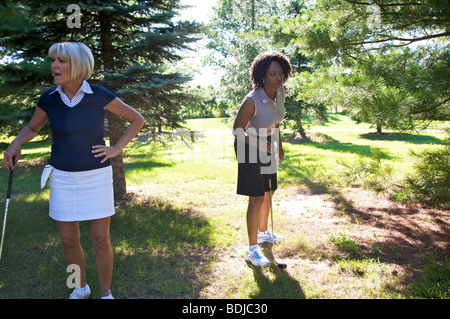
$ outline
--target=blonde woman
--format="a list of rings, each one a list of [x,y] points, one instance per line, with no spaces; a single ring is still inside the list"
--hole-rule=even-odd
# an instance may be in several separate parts
[[[94,59],[90,49],[86,45],[76,42],[63,42],[52,45],[48,51],[52,61],[51,67],[56,88],[44,92],[38,100],[35,112],[31,120],[8,147],[4,154],[4,167],[14,168],[21,156],[21,145],[33,139],[46,122],[49,121],[53,140],[50,159],[43,173],[44,180],[49,175],[50,198],[49,203],[49,215],[55,222],[59,232],[66,263],[78,265],[81,271],[80,286],[75,288],[70,296],[71,300],[90,298],[90,288],[86,281],[84,268],[85,262],[84,252],[80,244],[79,221],[86,221],[90,223],[91,240],[95,249],[97,270],[102,298],[112,298],[111,289],[113,266],[113,255],[110,240],[110,217],[115,214],[113,192],[111,158],[117,156],[139,131],[144,122],[143,117],[131,107],[125,104],[112,93],[101,86],[91,85],[87,82],[94,70]],[[104,139],[104,121],[107,110],[130,122],[128,128],[116,145],[106,146]]]

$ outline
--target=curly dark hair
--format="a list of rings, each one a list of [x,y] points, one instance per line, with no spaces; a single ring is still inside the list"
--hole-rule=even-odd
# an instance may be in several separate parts
[[[262,88],[264,86],[263,82],[263,78],[265,77],[267,69],[268,69],[273,61],[275,61],[279,63],[283,71],[285,80],[286,80],[291,76],[292,72],[292,67],[289,58],[283,54],[278,52],[272,52],[270,53],[262,53],[257,56],[253,61],[249,71],[251,81],[254,89],[258,88]]]

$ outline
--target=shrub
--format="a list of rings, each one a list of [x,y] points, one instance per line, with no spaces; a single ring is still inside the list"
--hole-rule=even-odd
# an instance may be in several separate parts
[[[414,167],[416,172],[414,176],[407,177],[404,185],[402,185],[397,193],[397,197],[405,196],[412,200],[433,205],[447,205],[450,201],[450,195],[449,191],[450,187],[450,134],[446,139],[444,148],[437,150],[428,150],[420,153],[410,152],[417,158],[417,162]]]

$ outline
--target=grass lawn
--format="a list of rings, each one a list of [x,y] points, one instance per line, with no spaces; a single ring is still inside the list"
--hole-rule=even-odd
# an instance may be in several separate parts
[[[279,169],[279,188],[274,198],[275,231],[285,236],[287,240],[275,247],[264,245],[264,253],[271,258],[274,254],[288,262],[287,271],[274,268],[254,269],[247,267],[243,259],[247,241],[245,217],[247,198],[235,194],[237,170],[233,147],[233,138],[229,124],[220,119],[189,120],[186,125],[189,130],[172,135],[175,140],[163,146],[140,138],[126,147],[124,156],[128,193],[127,198],[116,203],[116,215],[112,218],[111,233],[114,257],[113,294],[116,298],[397,298],[422,297],[435,273],[443,273],[444,291],[449,283],[448,264],[437,247],[448,247],[449,212],[430,209],[411,216],[411,208],[397,205],[373,192],[358,188],[344,187],[338,183],[342,166],[338,163],[356,163],[361,160],[370,161],[374,151],[381,153],[383,165],[391,166],[398,180],[412,170],[414,163],[409,151],[443,147],[444,132],[372,134],[373,130],[362,124],[356,126],[345,115],[331,114],[330,121],[323,125],[313,125],[309,134],[315,138],[308,144],[285,135],[285,158]],[[10,204],[2,259],[0,263],[0,298],[67,298],[71,291],[65,286],[68,275],[55,225],[48,215],[48,188],[41,190],[39,184],[41,171],[50,153],[50,143],[41,141],[25,144],[21,162],[15,173],[12,198]],[[393,236],[402,229],[389,228],[408,216],[422,222],[421,226],[433,227],[433,235],[424,239],[410,235],[411,243]],[[82,222],[82,244],[85,249],[87,280],[96,299],[100,294],[95,267],[94,251],[89,239],[89,225]],[[394,212],[390,225],[374,213]],[[2,167],[0,174],[1,188],[6,189],[8,172]],[[439,288],[434,297],[450,297]],[[2,153],[8,141],[4,138],[0,143]],[[194,142],[179,139],[183,136],[194,137]],[[404,224],[412,233],[415,224]],[[0,204],[4,207],[3,195]]]

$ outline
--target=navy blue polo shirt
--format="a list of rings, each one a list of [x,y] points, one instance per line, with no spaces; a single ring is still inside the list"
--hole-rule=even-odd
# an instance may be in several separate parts
[[[46,112],[48,116],[52,133],[52,140],[51,157],[48,162],[57,169],[71,172],[92,170],[109,166],[111,163],[109,159],[104,163],[101,163],[103,156],[96,158],[92,152],[92,146],[97,145],[105,145],[104,137],[105,133],[104,126],[106,112],[103,108],[117,97],[115,94],[100,86],[90,84],[93,94],[85,94],[82,100],[75,106],[71,108],[64,104],[58,91],[50,95],[55,89],[51,89],[43,93],[37,102],[37,106]]]

